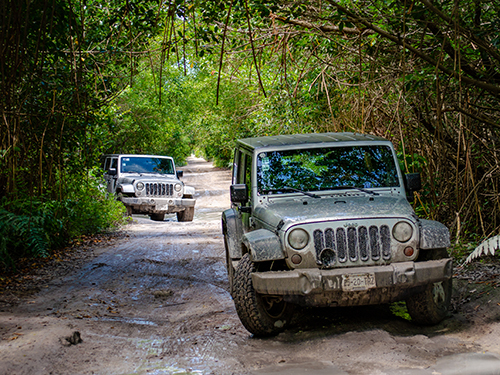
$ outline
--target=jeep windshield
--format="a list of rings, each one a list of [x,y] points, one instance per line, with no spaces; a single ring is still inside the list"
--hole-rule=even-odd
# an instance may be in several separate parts
[[[122,173],[135,173],[142,174],[146,173],[155,174],[174,174],[174,167],[173,163],[171,159],[164,158],[146,157],[138,157],[133,156],[129,157],[122,157],[121,162],[120,169]]]
[[[359,146],[318,148],[263,152],[257,155],[257,186],[259,195],[291,193],[294,189],[304,191],[316,191],[348,189],[357,189],[363,191],[373,188],[399,187],[399,180],[391,147],[381,145]]]

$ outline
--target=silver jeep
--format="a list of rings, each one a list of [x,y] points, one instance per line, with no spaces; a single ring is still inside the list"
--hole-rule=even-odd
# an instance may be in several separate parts
[[[316,306],[347,306],[381,304],[404,300],[412,320],[420,324],[436,324],[446,317],[451,296],[452,261],[447,252],[450,242],[449,230],[442,223],[418,218],[409,202],[421,185],[419,173],[402,175],[392,142],[376,136],[347,133],[323,133],[250,138],[237,140],[230,191],[232,207],[222,213],[222,229],[224,237],[230,289],[240,320],[249,332],[261,336],[277,334],[289,325],[295,305]]]
[[[151,155],[119,154],[110,154],[103,157],[102,164],[108,192],[115,195],[125,205],[128,215],[137,214],[148,214],[153,221],[164,221],[165,214],[176,213],[178,221],[192,221],[194,216],[195,198],[194,200],[195,188],[185,185],[179,178],[183,176],[183,171],[176,171],[175,164],[173,158],[167,156]]]

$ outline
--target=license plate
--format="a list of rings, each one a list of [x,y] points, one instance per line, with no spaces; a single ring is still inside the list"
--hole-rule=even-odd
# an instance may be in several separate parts
[[[365,290],[376,287],[375,276],[371,273],[364,274],[344,275],[342,277],[342,290],[347,291],[358,291]]]

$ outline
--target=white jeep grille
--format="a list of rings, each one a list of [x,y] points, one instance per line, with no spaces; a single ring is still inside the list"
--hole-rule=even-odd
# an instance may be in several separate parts
[[[326,228],[325,230],[317,229],[313,231],[314,245],[316,256],[316,261],[318,265],[324,268],[329,268],[341,266],[347,266],[351,263],[355,262],[359,265],[359,261],[365,262],[372,261],[376,262],[382,260],[386,261],[391,259],[391,235],[389,226],[385,225],[378,226],[372,225],[370,226]]]
[[[145,183],[145,188],[146,196],[173,196],[173,190],[174,192],[173,184],[157,183]]]

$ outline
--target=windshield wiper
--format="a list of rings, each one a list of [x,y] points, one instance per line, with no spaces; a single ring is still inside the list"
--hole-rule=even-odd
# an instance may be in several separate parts
[[[267,193],[282,193],[286,191],[289,191],[298,192],[311,197],[316,198],[321,198],[320,196],[313,193],[308,192],[293,188],[289,187],[282,187],[284,188],[274,189],[266,189],[262,192]]]
[[[337,186],[333,187],[321,188],[321,190],[336,190],[349,189],[353,189],[361,191],[372,195],[379,195],[379,193],[363,188],[352,186]]]
[[[301,193],[307,196],[309,196],[315,198],[321,198],[320,196],[313,193],[312,193],[298,189],[290,187],[285,186],[283,189]]]

